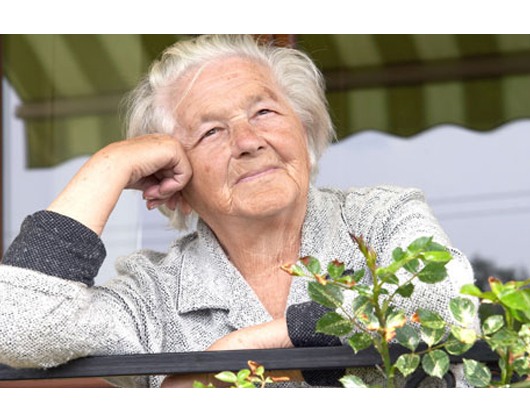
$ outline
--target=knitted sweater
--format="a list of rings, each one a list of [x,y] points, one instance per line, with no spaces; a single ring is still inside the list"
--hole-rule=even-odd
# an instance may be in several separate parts
[[[143,250],[119,259],[116,264],[117,276],[102,286],[93,286],[93,279],[104,257],[104,247],[96,234],[74,221],[50,212],[39,212],[26,219],[19,235],[7,251],[0,269],[0,363],[16,367],[53,367],[71,359],[92,355],[113,355],[139,353],[203,351],[218,339],[237,329],[270,321],[270,316],[246,281],[226,256],[212,231],[200,220],[196,232],[174,242],[166,253]],[[314,255],[325,265],[334,259],[340,259],[349,269],[358,270],[364,266],[363,256],[353,243],[350,234],[362,235],[378,254],[382,265],[391,262],[391,251],[398,246],[405,247],[419,236],[433,236],[435,241],[450,247],[449,242],[418,190],[383,186],[347,191],[310,189],[306,216],[303,225],[300,255]],[[451,248],[454,258],[449,264],[450,280],[433,285],[417,284],[413,298],[396,302],[410,315],[418,307],[433,309],[449,319],[448,300],[457,295],[460,285],[474,281],[470,264],[460,252]],[[314,334],[315,305],[309,303],[306,280],[294,277],[288,299],[287,319],[290,338],[295,345],[322,345],[322,334]],[[159,386],[163,377],[146,377],[113,378],[113,382],[123,386]],[[68,234],[60,231],[63,224],[69,225]],[[369,370],[361,374],[370,382]],[[338,344],[331,339],[328,344]]]

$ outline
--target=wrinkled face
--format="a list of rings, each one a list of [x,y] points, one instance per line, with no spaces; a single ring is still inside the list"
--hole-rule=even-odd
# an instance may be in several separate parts
[[[268,217],[305,209],[305,200],[309,184],[310,168],[305,131],[299,119],[274,81],[270,72],[265,66],[243,58],[226,58],[206,65],[192,84],[195,71],[183,79],[177,87],[182,92],[189,90],[175,110],[178,126],[174,135],[183,143],[193,170],[192,179],[182,192],[189,205],[211,226],[227,217],[246,218]]]

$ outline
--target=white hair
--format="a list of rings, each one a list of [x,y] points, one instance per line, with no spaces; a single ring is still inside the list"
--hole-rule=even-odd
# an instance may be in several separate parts
[[[126,136],[129,138],[152,133],[161,133],[172,134],[176,127],[177,122],[168,101],[162,99],[174,94],[175,83],[192,69],[198,68],[217,59],[234,56],[251,59],[268,67],[280,88],[303,124],[307,136],[312,178],[316,175],[318,168],[317,162],[328,145],[335,137],[335,132],[328,110],[323,76],[311,59],[304,53],[298,50],[270,45],[261,45],[252,35],[203,35],[187,40],[178,42],[167,48],[159,59],[152,64],[149,71],[134,90],[126,98]],[[179,230],[189,226],[190,217],[183,214],[178,210],[172,211],[162,205],[161,211],[171,218],[170,223]],[[172,96],[173,104],[183,99]]]

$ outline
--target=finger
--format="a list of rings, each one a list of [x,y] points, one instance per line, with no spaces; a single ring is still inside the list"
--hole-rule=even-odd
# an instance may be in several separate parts
[[[167,198],[151,198],[146,200],[146,204],[147,208],[151,210],[160,206],[165,205],[169,209],[173,211],[179,207],[181,211],[185,214],[189,214],[191,210],[185,201],[180,192],[178,192]]]
[[[147,200],[166,200],[174,195],[179,192],[182,187],[180,184],[173,180],[165,179],[159,183],[150,185],[146,183],[145,185],[149,185],[143,190],[143,198]]]

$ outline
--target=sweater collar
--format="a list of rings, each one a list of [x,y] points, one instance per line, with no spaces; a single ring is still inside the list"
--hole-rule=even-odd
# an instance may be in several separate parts
[[[177,309],[180,314],[198,310],[219,309],[227,311],[230,324],[236,329],[269,321],[272,319],[254,292],[237,269],[229,260],[211,229],[199,219],[196,240],[189,243],[183,254],[179,293]],[[353,260],[353,244],[342,216],[343,194],[336,191],[320,191],[311,186],[308,197],[308,205],[302,231],[300,256],[311,255],[319,258],[324,269],[334,258],[339,258],[349,266]],[[294,277],[288,299],[288,306],[309,300],[306,280]]]

